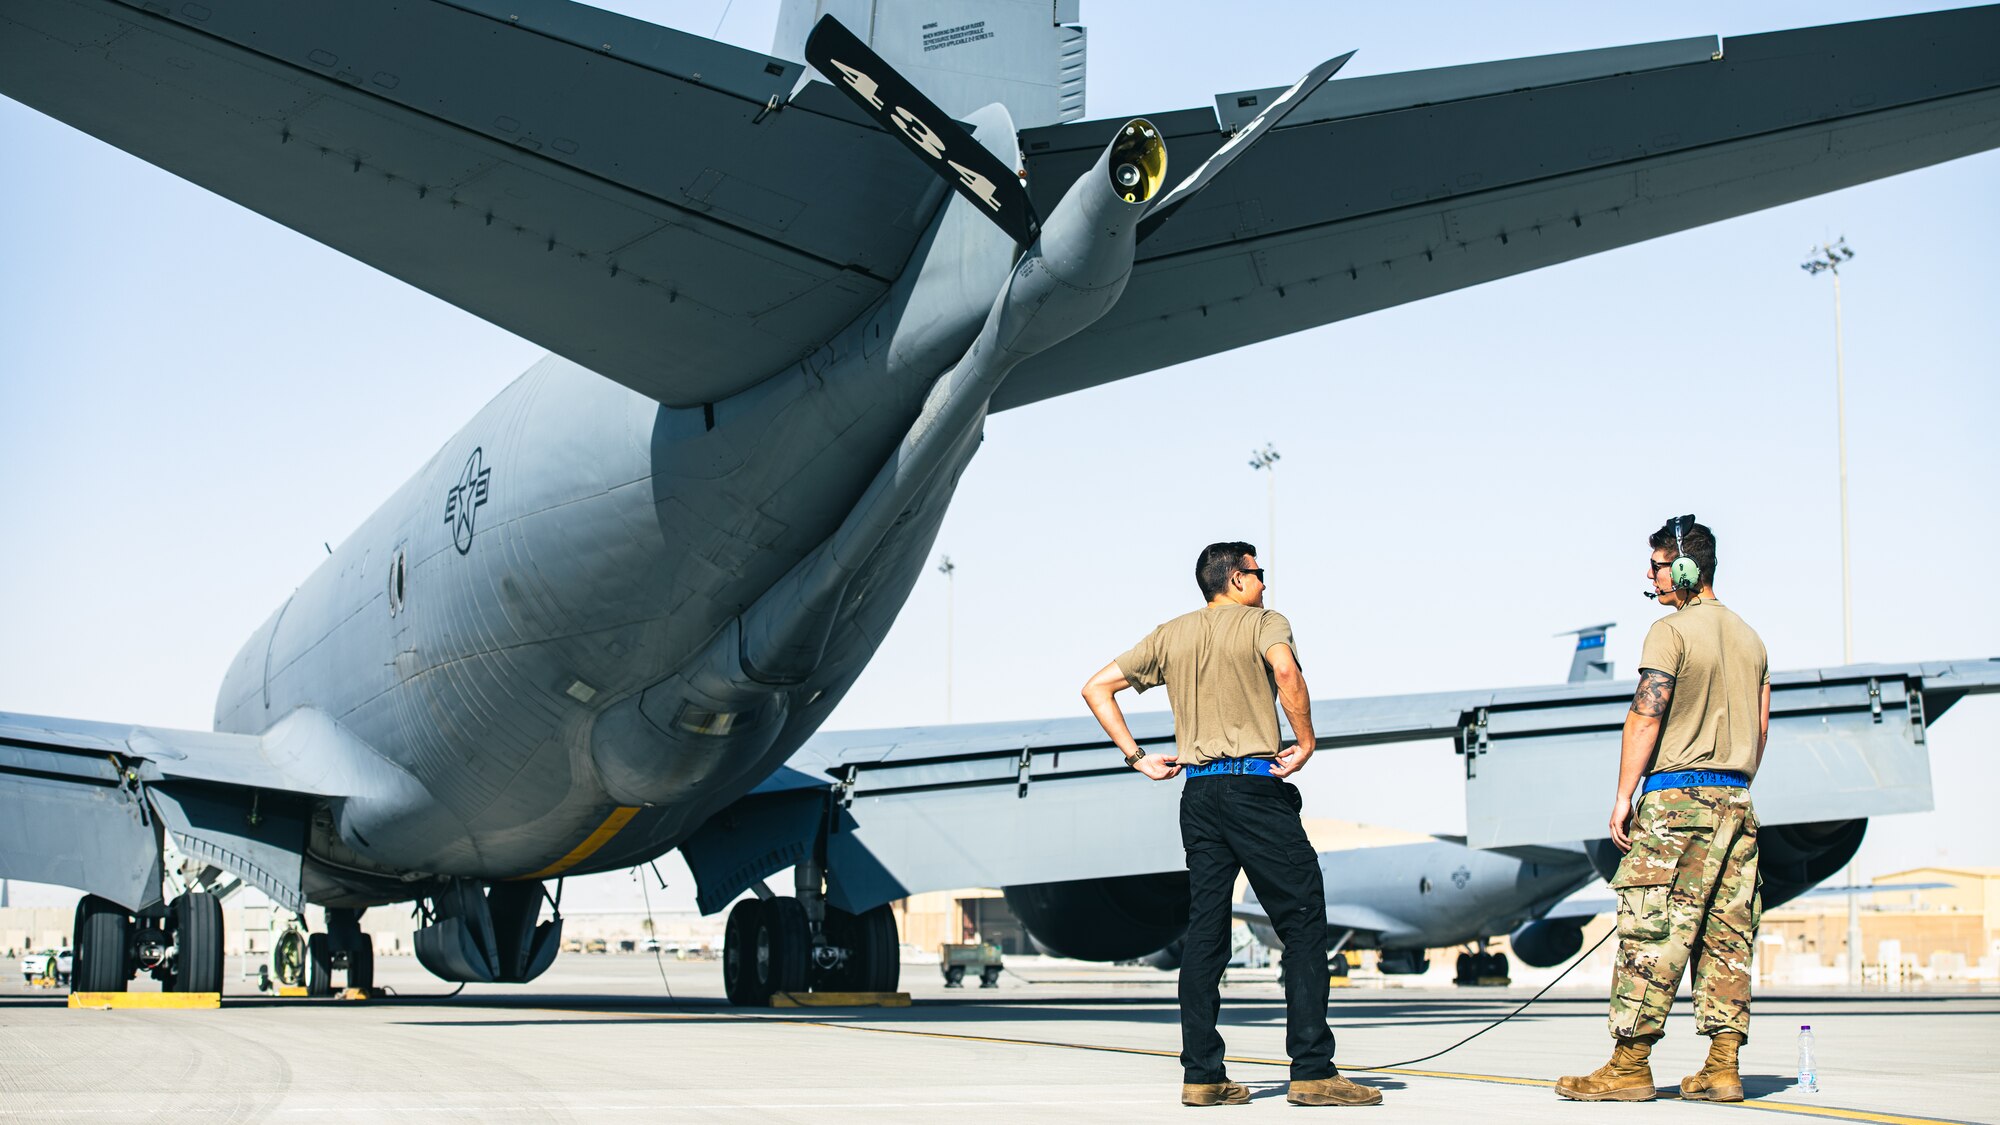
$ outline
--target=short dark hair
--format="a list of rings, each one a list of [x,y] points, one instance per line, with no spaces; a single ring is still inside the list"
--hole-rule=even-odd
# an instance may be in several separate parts
[[[1242,570],[1244,557],[1257,554],[1255,546],[1246,542],[1222,542],[1211,544],[1204,548],[1198,557],[1195,569],[1195,576],[1204,599],[1210,601],[1227,589],[1233,575]]]
[[[1699,585],[1712,585],[1715,580],[1717,562],[1715,537],[1711,529],[1700,522],[1683,527],[1680,549],[1697,564],[1700,570]],[[1651,549],[1675,551],[1676,543],[1672,521],[1670,520],[1648,538]]]

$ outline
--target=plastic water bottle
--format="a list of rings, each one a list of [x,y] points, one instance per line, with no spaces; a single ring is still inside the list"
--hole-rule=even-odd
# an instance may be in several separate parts
[[[1802,1025],[1798,1039],[1798,1065],[1796,1089],[1807,1092],[1818,1092],[1813,1032],[1810,1025]]]

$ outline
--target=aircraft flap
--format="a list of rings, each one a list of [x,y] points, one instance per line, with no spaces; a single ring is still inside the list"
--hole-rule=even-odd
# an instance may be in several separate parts
[[[152,786],[148,794],[181,853],[236,874],[288,910],[303,911],[305,903],[301,876],[312,808],[308,800],[295,795],[188,782],[178,782]]]
[[[1965,661],[1933,664],[1861,665],[1773,674],[1771,734],[1753,791],[1761,823],[1769,825],[1843,820],[1929,809],[1933,806],[1925,727],[1935,715],[1925,704],[1929,689],[1954,700],[1968,693],[2000,691],[2000,661]],[[1555,845],[1603,837],[1607,795],[1615,791],[1622,726],[1637,681],[1584,684],[1560,695],[1518,699],[1496,692],[1493,704],[1467,713],[1457,741],[1466,762],[1467,839],[1471,846]]]
[[[828,837],[829,900],[844,909],[859,910],[917,892],[971,886],[1000,886],[1183,870],[1178,811],[1181,781],[1152,782],[1126,766],[1094,720],[1086,718],[819,733],[786,763],[800,775],[827,779],[841,811],[840,829]],[[1315,726],[1322,749],[1451,737],[1465,709],[1491,700],[1491,691],[1315,702]],[[1158,752],[1174,745],[1170,713],[1128,714],[1128,724],[1141,746]]]
[[[75,886],[137,910],[161,900],[162,827],[182,853],[234,873],[291,909],[303,907],[301,872],[312,808],[325,797],[396,798],[413,782],[328,716],[302,707],[259,736],[0,713],[0,876]]]
[[[135,911],[162,901],[158,825],[139,789],[109,756],[64,754],[0,742],[0,877],[56,884],[86,890]]]

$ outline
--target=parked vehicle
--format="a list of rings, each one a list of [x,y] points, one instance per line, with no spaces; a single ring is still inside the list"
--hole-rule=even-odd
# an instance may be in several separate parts
[[[73,961],[71,949],[64,948],[60,950],[29,951],[21,959],[20,965],[24,982],[33,983],[39,980],[65,986],[69,983]]]

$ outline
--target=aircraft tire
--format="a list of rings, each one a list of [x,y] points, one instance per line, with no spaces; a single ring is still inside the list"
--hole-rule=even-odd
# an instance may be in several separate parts
[[[766,1006],[770,998],[769,992],[759,993],[755,964],[757,955],[757,921],[762,912],[762,904],[756,899],[744,899],[734,906],[725,923],[723,971],[726,996],[732,1004],[748,1007]]]
[[[221,993],[224,973],[224,920],[220,902],[213,894],[191,890],[177,897],[171,905],[177,951],[173,976],[166,986],[168,991],[195,993]]]
[[[888,904],[881,904],[857,916],[854,941],[850,963],[855,970],[852,977],[857,991],[874,992],[894,992],[898,990],[900,971],[899,936],[894,912]]]
[[[88,895],[79,901],[76,911],[73,936],[72,990],[80,992],[126,992],[130,977],[128,954],[131,932],[131,920],[123,908],[98,896]]]
[[[1502,953],[1495,952],[1487,955],[1484,975],[1497,978],[1506,978],[1509,973],[1509,962],[1507,956]]]
[[[756,971],[760,978],[759,990],[767,998],[776,992],[801,992],[806,990],[811,949],[811,933],[804,906],[796,897],[780,896],[765,901],[758,921]]]
[[[306,943],[307,979],[306,987],[308,997],[328,997],[332,995],[331,974],[332,970],[330,942],[327,933],[317,932],[308,935]]]
[[[346,982],[348,988],[366,990],[373,988],[374,954],[372,936],[363,932],[350,950]]]

